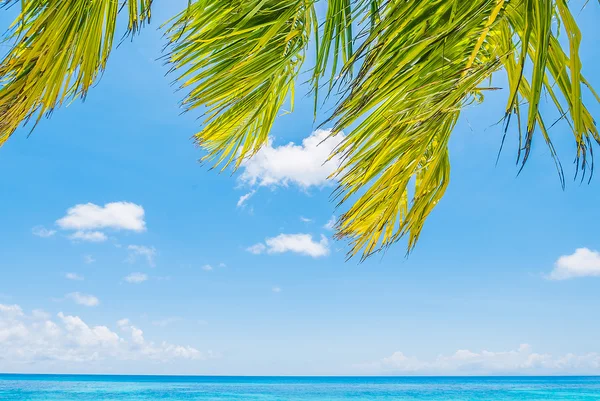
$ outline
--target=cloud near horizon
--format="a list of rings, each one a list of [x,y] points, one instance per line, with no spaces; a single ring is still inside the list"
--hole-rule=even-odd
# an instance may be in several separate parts
[[[70,299],[74,302],[80,305],[90,307],[94,307],[99,305],[100,303],[99,299],[93,295],[85,294],[78,292],[74,292],[66,295],[65,298]]]
[[[93,362],[105,360],[123,361],[134,360],[168,361],[177,359],[200,360],[212,357],[213,353],[203,353],[190,346],[175,345],[164,341],[157,343],[145,339],[144,333],[127,319],[120,320],[117,324],[118,332],[102,325],[90,326],[79,317],[60,312],[53,318],[43,311],[36,311],[29,315],[25,314],[19,305],[0,305],[0,366],[28,366],[32,364],[59,363],[74,363],[87,366]]]
[[[469,350],[459,350],[450,355],[441,355],[429,361],[406,355],[402,352],[396,352],[389,356],[374,362],[353,365],[355,369],[367,374],[399,374],[422,375],[461,375],[538,374],[553,374],[564,373],[583,374],[600,373],[600,354],[592,353],[577,355],[571,353],[556,357],[549,354],[542,354],[533,352],[531,346],[527,344],[522,344],[515,350],[495,352],[489,351],[473,352]]]

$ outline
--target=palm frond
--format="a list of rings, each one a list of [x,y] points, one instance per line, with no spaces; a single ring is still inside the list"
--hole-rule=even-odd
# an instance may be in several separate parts
[[[556,154],[547,131],[543,125],[539,107],[541,92],[546,92],[559,112],[568,122],[572,130],[577,147],[576,161],[578,172],[581,168],[583,178],[589,165],[591,170],[593,161],[588,156],[592,139],[600,144],[600,139],[595,122],[582,100],[581,86],[589,86],[581,72],[581,62],[579,54],[581,34],[565,1],[561,0],[554,2],[550,0],[538,1],[523,0],[508,4],[507,21],[498,28],[498,35],[504,38],[494,43],[508,51],[509,38],[517,36],[521,42],[519,53],[502,59],[503,65],[507,73],[511,94],[506,111],[507,116],[513,113],[519,113],[518,102],[525,101],[529,107],[527,116],[526,131],[517,161],[521,160],[521,149],[523,152],[522,167],[528,159],[535,128],[537,123],[552,153],[556,160]],[[569,40],[569,51],[568,55],[562,47],[557,37],[558,32],[553,33],[551,29],[552,16],[558,16]],[[525,77],[524,72],[528,58],[532,65],[531,80]]]
[[[318,108],[321,78],[325,76],[328,71],[330,75],[327,81],[328,86],[327,90],[328,94],[333,90],[334,86],[341,76],[340,69],[347,64],[354,53],[355,42],[359,42],[363,36],[368,34],[370,29],[375,27],[380,17],[381,0],[329,0],[327,4],[327,11],[322,31],[319,29],[315,31],[317,50],[315,65],[313,71],[312,82],[315,104],[315,116]],[[344,74],[346,79],[351,79],[351,69]],[[354,35],[355,29],[358,28],[358,33]],[[365,27],[367,20],[371,23]]]
[[[333,0],[328,2],[328,7],[321,39],[318,43],[317,57],[313,74],[315,89],[318,90],[319,80],[326,72],[326,68],[330,57],[333,57],[333,67],[331,68],[330,87],[332,86],[338,69],[337,66],[339,61],[346,64],[353,52],[353,43],[354,37],[352,32],[353,14],[352,12],[353,0]],[[331,54],[331,48],[333,44],[333,54]]]
[[[89,89],[104,69],[113,44],[117,18],[120,6],[118,2],[113,0],[82,1],[68,0],[50,2],[46,0],[26,0],[21,2],[22,7],[20,15],[13,23],[8,39],[14,41],[15,44],[0,65],[0,147],[20,124],[35,116],[36,124],[44,114],[49,114],[66,100],[70,101],[86,95]],[[129,32],[133,34],[146,22],[150,20],[150,10],[151,0],[129,0]]]
[[[462,109],[481,95],[480,84],[503,66],[507,71],[511,90],[507,116],[523,112],[518,102],[527,101],[522,163],[526,163],[535,129],[539,127],[554,156],[555,152],[539,108],[541,93],[547,91],[560,109],[560,102],[556,97],[556,88],[566,98],[574,132],[580,154],[584,162],[590,136],[598,141],[596,128],[581,99],[579,88],[585,82],[580,73],[581,65],[578,60],[579,34],[564,0],[522,0],[518,1],[492,0],[454,1],[438,0],[427,2],[388,1],[382,6],[380,19],[367,38],[344,65],[343,72],[360,64],[358,75],[349,85],[349,92],[334,113],[335,128],[333,134],[354,127],[336,151],[345,161],[336,174],[341,182],[336,193],[341,204],[357,198],[347,211],[339,218],[337,237],[351,240],[351,256],[362,251],[363,258],[392,244],[407,234],[409,251],[414,247],[427,217],[443,195],[449,180],[448,140]],[[566,56],[552,30],[552,17],[559,14],[570,39],[570,57]],[[531,62],[530,79],[525,76],[525,62]]]
[[[131,33],[133,35],[139,32],[139,31],[145,24],[150,22],[151,18],[151,8],[153,0],[127,0],[126,3],[128,7],[129,22],[128,23],[128,33]]]
[[[196,142],[209,153],[205,158],[215,160],[217,164],[224,162],[224,168],[233,162],[236,167],[247,157],[258,151],[267,141],[269,132],[286,99],[291,98],[293,108],[294,82],[300,70],[312,28],[313,20],[313,0],[242,0],[226,1],[198,0],[176,18],[168,30],[173,46],[169,59],[175,69],[182,71],[179,77],[182,87],[190,92],[182,102],[187,111],[204,106],[206,119],[202,131],[196,134]]]
[[[186,95],[183,100],[185,111],[203,109],[203,129],[195,135],[196,142],[208,152],[204,159],[226,168],[229,164],[236,168],[265,144],[275,119],[288,99],[293,109],[294,87],[313,33],[318,51],[312,75],[316,114],[321,79],[326,81],[328,93],[339,88],[340,99],[331,118],[334,135],[343,130],[348,134],[334,153],[344,161],[335,175],[340,184],[335,193],[341,205],[353,202],[337,223],[337,238],[350,240],[351,254],[366,257],[407,236],[409,251],[415,246],[426,219],[443,196],[450,179],[449,139],[465,106],[483,100],[484,83],[500,70],[506,71],[509,93],[505,113],[505,136],[517,126],[519,147],[516,163],[525,166],[537,131],[547,143],[564,186],[563,170],[549,132],[555,123],[548,123],[539,109],[544,93],[571,128],[577,146],[576,169],[584,177],[593,171],[592,144],[600,142],[597,126],[581,97],[585,87],[600,101],[583,75],[580,54],[581,34],[566,0],[329,0],[324,22],[320,27],[313,0],[190,0],[189,6],[169,23],[170,50],[168,58]],[[11,28],[8,39],[16,43],[0,64],[0,146],[20,124],[35,116],[36,122],[66,101],[85,96],[104,68],[113,44],[118,11],[128,7],[128,34],[136,34],[150,19],[151,0],[21,0],[21,14]],[[563,47],[557,37],[561,31],[566,32],[568,45]],[[0,5],[17,4],[17,0],[0,0]]]

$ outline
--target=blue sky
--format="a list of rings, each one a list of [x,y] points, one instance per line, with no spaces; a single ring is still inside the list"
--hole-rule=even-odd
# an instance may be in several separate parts
[[[548,151],[538,136],[527,168],[516,178],[516,137],[510,135],[497,167],[495,161],[502,135],[498,122],[502,116],[507,91],[489,93],[484,104],[467,108],[451,140],[452,180],[445,197],[430,216],[417,247],[407,259],[404,242],[360,265],[356,259],[345,263],[346,245],[331,239],[332,232],[325,227],[336,211],[329,198],[332,188],[318,160],[324,149],[311,146],[315,137],[311,97],[300,97],[294,113],[279,118],[273,129],[273,143],[253,163],[237,173],[211,171],[198,163],[203,153],[189,139],[200,127],[193,114],[180,116],[180,94],[174,93],[159,58],[163,44],[158,25],[187,2],[156,2],[152,25],[132,42],[127,41],[112,53],[107,71],[84,103],[77,101],[42,122],[29,138],[26,128],[16,133],[0,151],[0,270],[0,371],[195,374],[479,374],[600,373],[599,308],[600,245],[595,222],[600,217],[598,176],[589,185],[569,180],[563,192]],[[600,75],[596,73],[600,9],[592,3],[577,17],[585,37],[582,46],[584,73],[593,86],[600,89]],[[566,126],[559,124],[551,131],[568,178],[573,176],[574,143]],[[592,115],[598,115],[600,108],[590,100]],[[0,18],[6,26],[11,10]]]

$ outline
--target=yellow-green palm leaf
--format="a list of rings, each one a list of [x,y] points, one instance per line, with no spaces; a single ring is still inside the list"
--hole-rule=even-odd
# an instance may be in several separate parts
[[[407,234],[409,251],[415,245],[427,216],[442,197],[449,181],[448,139],[463,107],[480,96],[488,79],[502,67],[507,71],[511,90],[506,111],[507,130],[511,115],[524,113],[525,131],[521,138],[522,164],[527,160],[537,125],[556,158],[546,126],[539,111],[540,98],[543,91],[548,92],[558,108],[570,121],[578,148],[578,157],[585,172],[591,139],[599,141],[598,132],[591,116],[582,103],[580,88],[586,81],[582,78],[578,51],[580,35],[564,0],[489,0],[451,1],[439,0],[426,2],[408,1],[390,1],[377,13],[379,21],[371,29],[368,37],[346,64],[342,72],[347,74],[354,65],[360,66],[357,75],[347,86],[348,93],[332,116],[336,132],[351,129],[346,141],[336,150],[346,160],[337,173],[340,183],[338,191],[342,203],[352,200],[351,208],[339,218],[337,237],[351,240],[352,254],[362,251],[363,257],[388,246]],[[560,18],[570,40],[569,56],[563,51],[552,29],[552,18]],[[526,75],[524,66],[528,61],[532,71]],[[563,110],[560,94],[569,108]]]
[[[73,0],[67,1],[23,0],[20,14],[11,27],[8,40],[16,43],[0,65],[0,146],[4,143],[20,124],[36,114],[38,121],[45,113],[49,113],[66,100],[71,100],[80,96],[84,97],[91,86],[105,67],[109,54],[112,50],[118,13],[120,8],[127,4],[129,13],[128,31],[134,34],[150,17],[151,0],[130,0],[121,4],[114,0],[99,0],[89,1]]]
[[[287,97],[293,96],[294,84],[302,63],[310,35],[313,17],[312,2],[308,0],[246,0],[218,2],[210,0],[199,0],[178,16],[168,32],[174,44],[169,59],[176,69],[182,71],[179,77],[182,87],[190,91],[183,103],[188,111],[204,106],[206,118],[202,131],[196,135],[197,142],[208,151],[207,158],[216,158],[217,163],[227,159],[226,165],[235,160],[236,168],[247,157],[258,151],[267,141],[269,132]]]
[[[450,179],[449,139],[465,105],[482,100],[494,73],[502,70],[507,74],[509,90],[505,112],[505,134],[514,134],[520,145],[517,163],[526,164],[537,131],[548,145],[563,182],[562,170],[549,134],[550,124],[544,120],[538,105],[546,95],[570,126],[577,146],[577,168],[584,177],[592,168],[592,144],[600,139],[595,123],[581,96],[586,87],[600,100],[583,76],[579,50],[582,35],[565,0],[327,0],[327,10],[320,20],[315,9],[317,0],[194,0],[167,24],[168,60],[185,94],[184,109],[204,114],[204,122],[195,139],[215,165],[238,167],[267,143],[271,127],[289,99],[293,108],[295,86],[311,39],[316,45],[315,65],[303,66],[312,72],[311,87],[315,94],[315,107],[319,106],[321,92],[340,98],[328,122],[334,126],[332,136],[343,130],[347,137],[334,152],[344,161],[333,177],[340,183],[335,193],[345,210],[337,224],[337,237],[351,242],[350,256],[361,253],[364,258],[407,236],[409,250],[415,246],[428,215],[443,196]],[[135,33],[150,17],[151,0],[22,0],[22,12],[9,33],[14,46],[0,65],[0,145],[26,120],[35,114],[38,119],[64,102],[85,95],[103,69],[112,48],[118,11],[128,9],[128,32]],[[560,31],[566,34],[566,47],[557,39]]]

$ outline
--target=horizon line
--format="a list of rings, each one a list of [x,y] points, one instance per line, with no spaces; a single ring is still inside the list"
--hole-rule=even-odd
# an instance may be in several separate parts
[[[236,375],[214,374],[146,374],[124,373],[13,373],[0,372],[0,376],[65,376],[88,377],[92,376],[101,377],[166,377],[193,378],[550,378],[575,378],[579,377],[600,378],[600,374],[487,374],[465,375],[426,375],[428,374],[398,375],[393,374],[385,375],[314,375],[316,374],[308,375],[297,374],[287,375]]]

